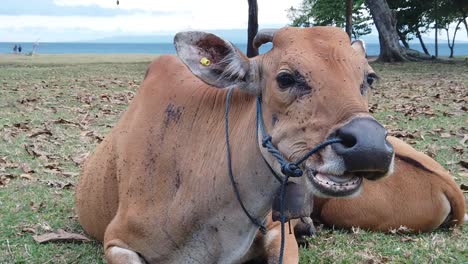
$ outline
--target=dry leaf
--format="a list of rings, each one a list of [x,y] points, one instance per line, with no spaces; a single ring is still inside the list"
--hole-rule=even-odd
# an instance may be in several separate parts
[[[24,163],[23,162],[20,166],[23,172],[26,173],[34,173],[34,170],[31,169],[28,164]]]
[[[43,166],[46,168],[52,170],[60,170],[59,165],[61,165],[57,162],[51,162],[53,163],[48,163],[45,165]]]
[[[40,243],[55,242],[90,242],[91,240],[85,236],[80,234],[72,233],[67,232],[61,229],[58,229],[57,231],[40,235],[34,235],[33,238],[36,242]]]
[[[66,177],[75,177],[79,175],[79,173],[73,172],[62,172],[62,175]]]
[[[12,179],[16,177],[14,174],[8,173],[4,173],[0,174],[0,187],[3,187],[7,185],[10,181]]]
[[[26,145],[24,146],[27,153],[33,156],[38,157],[51,158],[52,155],[49,153],[42,151],[34,144],[30,145]]]
[[[86,158],[88,157],[89,153],[83,153],[81,154],[80,154],[76,156],[71,157],[71,160],[77,164],[77,165],[81,165]]]
[[[451,137],[451,134],[449,133],[441,133],[440,136],[442,138],[447,138]]]
[[[460,160],[459,164],[466,169],[468,169],[468,161]]]
[[[21,231],[24,233],[27,233],[36,234],[36,230],[34,228],[30,227],[25,227],[24,229],[23,227]]]
[[[465,143],[468,139],[468,134],[464,134],[463,137],[463,138],[464,139],[460,140],[460,144],[464,146],[465,146]]]
[[[36,137],[40,135],[47,135],[52,136],[52,132],[50,130],[46,129],[36,129],[32,131],[32,133],[28,136],[31,138]]]
[[[49,187],[53,188],[66,189],[70,189],[75,186],[73,185],[75,184],[68,182],[66,183],[58,181],[46,180],[48,181],[41,181],[43,182]]]
[[[453,146],[452,149],[457,152],[461,154],[465,153],[464,152],[464,150],[465,148],[461,146]]]
[[[32,175],[25,173],[23,174],[21,174],[20,177],[21,179],[34,180],[34,177]]]
[[[417,239],[410,237],[403,237],[399,240],[402,242],[416,242],[417,240]]]
[[[35,212],[40,210],[41,209],[45,207],[45,204],[43,202],[37,203],[36,203],[32,201],[31,200],[30,205],[31,210]]]

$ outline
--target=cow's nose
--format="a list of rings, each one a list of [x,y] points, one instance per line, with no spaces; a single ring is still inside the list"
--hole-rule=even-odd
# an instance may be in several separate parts
[[[342,140],[344,142],[331,145],[335,152],[343,158],[347,171],[357,173],[369,179],[375,179],[380,177],[378,176],[388,172],[393,158],[393,148],[386,139],[387,133],[386,129],[374,119],[368,118],[356,118],[351,121],[336,131],[333,136]]]

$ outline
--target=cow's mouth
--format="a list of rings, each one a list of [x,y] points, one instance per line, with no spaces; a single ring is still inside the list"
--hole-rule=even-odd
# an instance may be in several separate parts
[[[349,196],[354,194],[358,192],[361,186],[363,178],[353,173],[346,173],[342,175],[336,175],[328,174],[308,169],[307,172],[307,176],[311,181],[315,189],[325,196],[338,197]]]

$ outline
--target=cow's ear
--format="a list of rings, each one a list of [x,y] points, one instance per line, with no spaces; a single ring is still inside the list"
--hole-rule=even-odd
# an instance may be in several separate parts
[[[351,44],[352,47],[356,52],[364,57],[366,57],[366,46],[364,41],[362,40],[354,40]]]
[[[174,44],[178,55],[181,59],[196,76],[205,82],[219,88],[223,88],[235,86],[255,94],[257,89],[253,83],[253,70],[249,59],[230,43],[213,34],[194,31],[196,32],[182,32],[175,35]]]

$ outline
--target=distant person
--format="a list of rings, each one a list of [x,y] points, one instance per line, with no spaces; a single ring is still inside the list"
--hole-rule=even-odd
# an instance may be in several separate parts
[[[22,52],[22,48],[21,43],[18,47],[18,52],[21,53]]]
[[[13,51],[16,55],[18,48],[19,47],[15,44],[13,48]]]
[[[38,42],[35,42],[33,45],[33,46],[32,50],[31,55],[34,55],[36,51],[38,44],[39,46]]]

